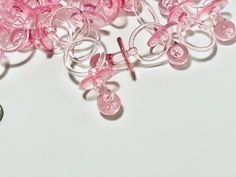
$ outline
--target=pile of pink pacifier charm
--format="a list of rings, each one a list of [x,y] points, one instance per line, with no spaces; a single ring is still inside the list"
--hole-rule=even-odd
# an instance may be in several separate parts
[[[193,51],[204,52],[212,50],[216,45],[216,41],[226,43],[233,41],[235,38],[235,25],[221,14],[221,10],[227,5],[228,0],[161,0],[157,1],[157,5],[153,7],[147,2],[152,0],[0,0],[0,60],[4,57],[6,53],[19,52],[39,49],[48,54],[56,54],[63,53],[65,66],[69,73],[74,76],[80,78],[80,89],[86,91],[94,90],[97,94],[97,102],[98,108],[101,114],[107,116],[112,116],[118,113],[121,107],[121,103],[120,99],[107,85],[107,81],[113,76],[124,70],[128,70],[133,78],[135,74],[135,70],[134,63],[138,63],[145,67],[152,67],[159,66],[165,63],[170,63],[172,67],[180,68],[185,66],[190,62],[189,50]],[[100,39],[100,29],[113,23],[119,16],[122,12],[130,12],[128,14],[135,14],[137,21],[141,24],[133,32],[129,40],[128,49],[126,49],[121,38],[117,38],[117,43],[119,47],[119,51],[112,53],[107,52],[106,48]],[[202,45],[196,45],[188,41],[186,37],[190,31],[199,31],[207,36],[209,43]],[[150,37],[143,45],[150,55],[142,54],[137,46],[137,37],[146,32]],[[160,24],[156,13],[158,10],[167,19],[167,23],[163,25]],[[147,22],[141,15],[143,9],[147,9],[152,18]],[[160,60],[160,58],[167,58],[167,60]]]

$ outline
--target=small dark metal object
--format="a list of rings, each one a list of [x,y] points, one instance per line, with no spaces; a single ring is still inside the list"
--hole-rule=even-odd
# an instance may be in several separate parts
[[[0,106],[0,121],[1,121],[4,115],[4,111],[1,105]]]

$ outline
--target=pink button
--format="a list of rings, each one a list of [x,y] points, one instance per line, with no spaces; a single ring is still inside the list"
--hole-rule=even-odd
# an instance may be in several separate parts
[[[97,97],[97,105],[99,110],[101,114],[108,116],[110,116],[114,115],[118,113],[121,107],[121,103],[120,99],[116,94],[111,92],[111,91],[108,90],[106,94],[105,92],[104,94]]]
[[[225,20],[223,21],[222,21],[216,24],[215,28],[214,29],[215,35],[218,40],[225,42],[230,41],[234,39],[236,34],[235,29],[235,25],[231,21]]]
[[[167,55],[169,59],[169,63],[173,65],[174,66],[182,66],[186,64],[189,60],[189,52],[187,48],[183,45],[179,43],[175,42],[175,44],[168,50]]]

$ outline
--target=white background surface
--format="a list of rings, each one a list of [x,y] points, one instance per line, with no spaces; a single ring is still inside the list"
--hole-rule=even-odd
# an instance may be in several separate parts
[[[30,62],[20,67],[10,69],[9,73],[0,82],[0,104],[4,107],[5,115],[0,125],[0,177],[236,177],[236,58],[236,44],[229,46],[218,45],[217,55],[212,59],[206,62],[199,62],[193,61],[189,69],[182,71],[175,70],[168,65],[151,69],[137,69],[137,81],[133,82],[126,71],[116,76],[113,80],[119,82],[120,87],[117,93],[121,98],[124,109],[124,113],[119,119],[112,121],[102,118],[98,112],[95,101],[85,101],[82,97],[82,93],[78,88],[69,78],[63,66],[62,56],[57,56],[52,59],[47,59],[43,53],[38,52]],[[102,37],[109,50],[114,51],[118,49],[115,41],[118,35],[123,36],[126,47],[130,33],[138,25],[132,16],[129,20],[130,25],[123,29],[113,29],[110,36]],[[223,11],[232,13],[232,20],[236,21],[236,1],[230,1],[228,7]],[[15,62],[20,58],[15,55],[10,61]],[[154,1],[149,0],[153,5],[157,6]]]

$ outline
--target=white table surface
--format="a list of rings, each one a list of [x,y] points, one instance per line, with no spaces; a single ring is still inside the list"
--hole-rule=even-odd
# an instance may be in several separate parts
[[[4,107],[5,114],[0,124],[0,177],[236,177],[236,56],[236,44],[225,46],[219,44],[216,55],[210,60],[205,62],[192,61],[191,67],[183,71],[175,70],[170,65],[149,69],[137,68],[137,81],[133,82],[126,71],[111,79],[121,84],[117,92],[121,98],[124,110],[123,114],[116,120],[111,121],[101,117],[96,106],[96,101],[87,101],[83,99],[82,94],[77,85],[70,80],[63,65],[62,55],[55,56],[51,59],[47,59],[44,53],[37,52],[31,61],[19,67],[11,68],[5,77],[0,80],[0,104]],[[119,29],[109,27],[105,29],[113,30],[109,36],[101,37],[109,51],[116,51],[118,47],[115,38],[121,34],[127,47],[129,35],[137,25],[135,17],[129,17],[127,28]],[[236,1],[232,0],[224,11],[232,15],[231,19],[236,23]],[[20,60],[20,55],[13,55],[9,60],[13,63]],[[155,0],[149,0],[153,7],[157,7]]]

